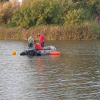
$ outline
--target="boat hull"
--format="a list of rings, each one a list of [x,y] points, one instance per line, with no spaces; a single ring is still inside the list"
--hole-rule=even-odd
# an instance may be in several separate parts
[[[51,53],[49,52],[56,51],[56,48],[53,46],[47,46],[46,48],[45,46],[43,50],[39,50],[36,52],[35,53],[34,48],[29,48],[29,49],[24,51],[19,54],[22,55],[30,55],[35,56],[48,55]]]

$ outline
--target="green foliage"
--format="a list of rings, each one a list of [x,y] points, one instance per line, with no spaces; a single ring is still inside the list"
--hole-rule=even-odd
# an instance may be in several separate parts
[[[4,25],[7,27],[16,27],[17,26],[15,22],[10,22]]]
[[[81,9],[77,9],[79,10],[68,11],[68,14],[66,14],[65,22],[64,25],[72,24],[76,24],[81,22],[82,21],[81,18]]]
[[[100,25],[95,24],[91,24],[90,26],[93,32],[94,33],[100,36]]]
[[[17,24],[15,25],[20,26],[22,27],[27,28],[37,25],[60,25],[64,24],[65,25],[74,24],[74,25],[82,23],[84,21],[88,21],[93,19],[93,17],[100,14],[100,0],[23,0],[22,6],[20,7],[16,7],[19,9],[16,9],[15,4],[16,4],[16,0],[15,1],[15,2],[11,4],[11,2],[7,2],[3,4],[0,3],[0,24],[7,24],[7,22],[9,27],[10,21]]]
[[[91,14],[91,10],[87,9],[82,9],[80,13],[81,15],[80,19],[83,21],[91,21],[93,18],[94,17],[92,13]]]
[[[84,9],[77,9],[79,10],[68,11],[68,14],[66,14],[65,21],[64,25],[72,24],[76,25],[82,23],[84,21],[91,20],[92,18],[91,11]]]
[[[52,1],[46,0],[37,0],[39,1],[30,2],[32,3],[28,2],[26,2],[28,3],[20,8],[22,9],[14,11],[14,15],[13,16],[12,21],[16,22],[16,24],[21,26],[23,27],[27,27],[27,28],[34,25],[49,24],[60,24],[62,20],[61,18],[62,10],[62,6],[58,0],[50,0]]]
[[[64,0],[63,4],[62,2],[63,10],[62,8],[63,12],[63,15],[67,14],[69,10],[70,11],[74,11],[72,10],[77,9],[76,5],[73,5],[75,4],[71,1],[73,0]]]
[[[13,12],[14,15],[13,16],[12,21],[16,23],[16,25],[24,27],[28,27],[27,28],[31,26],[32,22],[31,17],[31,12],[30,8],[26,7],[23,6],[20,10],[18,9]]]

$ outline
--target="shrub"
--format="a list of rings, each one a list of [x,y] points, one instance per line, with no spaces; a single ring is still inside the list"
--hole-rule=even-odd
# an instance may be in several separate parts
[[[33,26],[34,25],[49,24],[60,24],[61,20],[62,20],[61,18],[62,10],[62,6],[58,0],[50,0],[52,1],[46,0],[40,0],[32,1],[30,0],[30,2],[28,1],[29,2],[25,1],[28,3],[23,4],[20,10],[18,10],[14,11],[14,14],[12,20],[13,21],[18,25],[24,27],[28,28],[29,27]]]
[[[81,9],[77,9],[79,10],[68,11],[68,14],[66,14],[65,21],[64,25],[73,24],[77,24],[81,22],[83,20],[79,19],[81,18]]]
[[[68,14],[66,14],[65,21],[64,25],[72,24],[76,25],[88,20],[92,20],[93,15],[92,17],[91,12],[92,11],[85,9],[77,9],[79,10],[68,11]]]
[[[16,27],[17,26],[15,22],[10,22],[4,25],[7,27]]]
[[[10,22],[13,15],[13,12],[16,8],[15,3],[17,2],[13,0],[12,4],[9,0],[9,2],[1,3],[0,4],[0,23],[3,24],[7,24],[5,23]]]

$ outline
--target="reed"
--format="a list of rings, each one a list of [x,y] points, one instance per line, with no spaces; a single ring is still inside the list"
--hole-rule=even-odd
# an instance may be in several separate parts
[[[30,35],[33,34],[35,40],[39,40],[38,39],[37,33],[40,33],[46,36],[46,40],[88,40],[99,39],[100,37],[100,33],[99,28],[100,30],[100,25],[94,23],[86,22],[84,23],[83,23],[80,25],[76,25],[60,26],[54,26],[44,25],[32,27],[28,29],[25,29],[20,27],[8,28],[1,26],[0,27],[0,39],[4,39],[5,40],[9,39],[12,40],[12,39],[17,40],[27,40]]]

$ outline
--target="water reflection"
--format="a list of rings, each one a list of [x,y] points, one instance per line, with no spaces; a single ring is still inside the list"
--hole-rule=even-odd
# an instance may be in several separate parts
[[[45,90],[46,87],[44,83],[45,79],[45,72],[44,65],[44,61],[41,56],[36,56],[34,60],[35,60],[36,65],[37,69],[36,67],[37,71],[37,92],[38,90],[37,95],[38,93],[37,99],[40,100],[38,99],[42,100],[45,100],[46,99],[45,96],[46,93]]]
[[[59,59],[60,57],[60,55],[51,55],[49,56],[53,59]]]
[[[44,65],[44,61],[41,56],[36,56],[35,59],[35,61],[38,66],[38,67],[42,67]]]
[[[50,45],[50,43],[51,43],[58,48],[56,49],[62,53],[60,55],[34,56],[20,56],[20,52],[21,52],[26,49],[27,45],[27,41],[0,41],[0,80],[1,78],[0,87],[0,100],[82,100],[80,99],[89,100],[99,100],[100,96],[100,60],[99,62],[100,56],[100,41],[79,41],[81,42],[75,41],[59,41],[61,42],[56,41],[46,42],[46,45]],[[12,50],[16,50],[17,54],[14,56],[10,55]],[[5,46],[6,43],[6,48]]]

